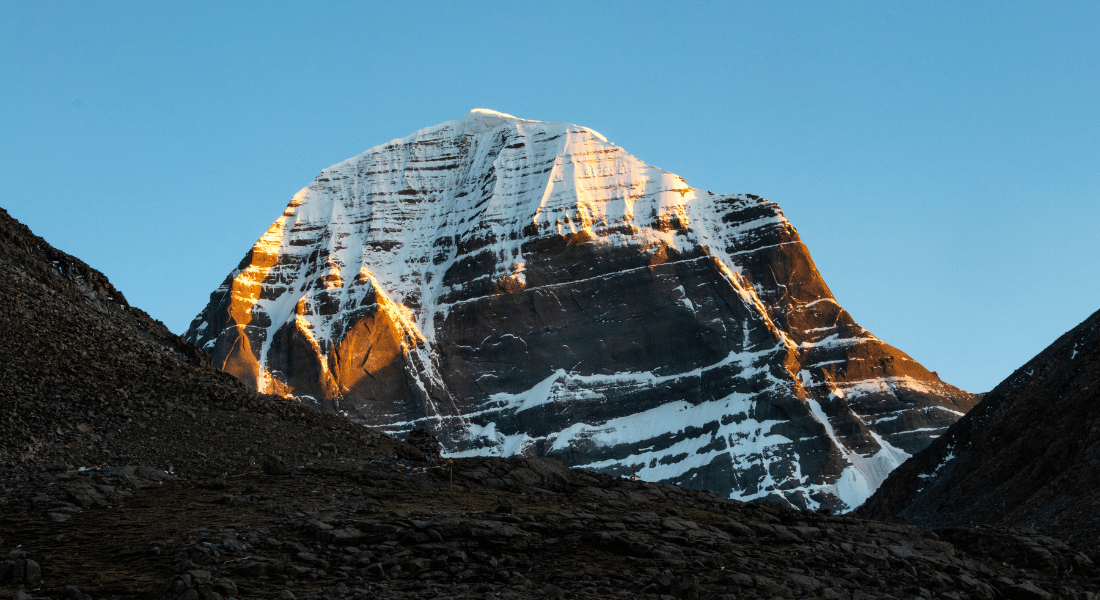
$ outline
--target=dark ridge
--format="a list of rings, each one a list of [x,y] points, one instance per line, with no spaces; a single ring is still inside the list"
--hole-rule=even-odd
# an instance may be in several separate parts
[[[1079,543],[1093,545],[1100,543],[1100,334],[1100,312],[1095,313],[1060,338],[988,393],[983,401],[923,451],[902,464],[857,512],[872,518],[897,518],[925,527],[941,527],[975,523],[1029,527]]]
[[[50,468],[74,469],[82,466],[143,464],[195,475],[247,470],[266,452],[284,454],[287,460],[304,461],[317,454],[316,439],[337,429],[354,444],[370,431],[333,416],[306,411],[280,397],[257,394],[212,367],[209,357],[139,309],[132,307],[102,273],[50,245],[0,208],[0,304],[6,308],[0,314],[0,416],[0,473],[7,487],[14,478]],[[280,445],[274,446],[265,439],[277,431]]]

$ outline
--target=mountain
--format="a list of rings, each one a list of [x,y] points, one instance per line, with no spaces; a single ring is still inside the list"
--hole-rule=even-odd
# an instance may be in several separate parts
[[[897,517],[922,526],[933,527],[978,523],[1036,528],[1074,541],[1100,543],[1100,519],[1096,513],[1100,502],[1100,311],[1061,337],[992,390],[981,403],[932,444],[898,468],[858,512],[876,518]]]
[[[690,187],[682,178],[642,162],[591,129],[565,123],[543,123],[480,109],[370,150],[327,169],[299,193],[216,291],[187,331],[185,339],[211,353],[217,366],[259,391],[277,393],[397,434],[424,426],[437,435],[452,455],[553,455],[573,466],[709,490],[736,499],[767,498],[804,507],[851,508],[863,502],[893,468],[922,448],[978,401],[860,327],[832,296],[797,233],[776,204],[754,195],[718,195]]]

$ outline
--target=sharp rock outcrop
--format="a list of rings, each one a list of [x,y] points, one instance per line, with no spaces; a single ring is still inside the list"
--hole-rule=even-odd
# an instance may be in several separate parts
[[[283,394],[396,434],[427,427],[452,454],[555,455],[574,466],[703,488],[737,499],[769,498],[807,507],[854,508],[905,458],[921,449],[975,403],[978,397],[953,387],[858,325],[833,297],[796,232],[776,204],[754,195],[718,195],[690,187],[682,178],[644,163],[591,129],[564,123],[544,123],[481,109],[388,143],[326,169],[294,198],[193,321],[186,338],[211,353],[219,366],[260,391]]]

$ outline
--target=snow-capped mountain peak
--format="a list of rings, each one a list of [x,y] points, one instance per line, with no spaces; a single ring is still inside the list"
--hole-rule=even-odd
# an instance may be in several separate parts
[[[753,195],[717,195],[690,187],[681,177],[646,164],[588,127],[530,120],[476,108],[463,116],[373,148],[327,169],[297,195],[193,323],[187,338],[209,350],[226,370],[259,389],[289,395],[394,432],[425,426],[440,434],[451,452],[556,454],[571,464],[705,487],[739,499],[772,496],[806,506],[855,507],[904,456],[921,448],[975,401],[858,326],[832,297],[791,224],[775,204]]]

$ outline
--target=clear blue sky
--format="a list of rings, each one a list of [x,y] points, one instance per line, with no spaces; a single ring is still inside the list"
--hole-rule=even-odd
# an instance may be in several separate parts
[[[365,2],[311,3],[1,2],[0,10],[0,205],[56,246],[104,271],[132,302],[180,333],[298,189],[308,184],[320,170],[373,146],[482,107],[544,121],[567,121],[592,127],[636,156],[715,193],[756,193],[778,202],[800,232],[837,299],[864,326],[961,388],[985,392],[1100,306],[1100,10],[1098,2],[729,2],[699,3],[555,2],[490,4]]]

